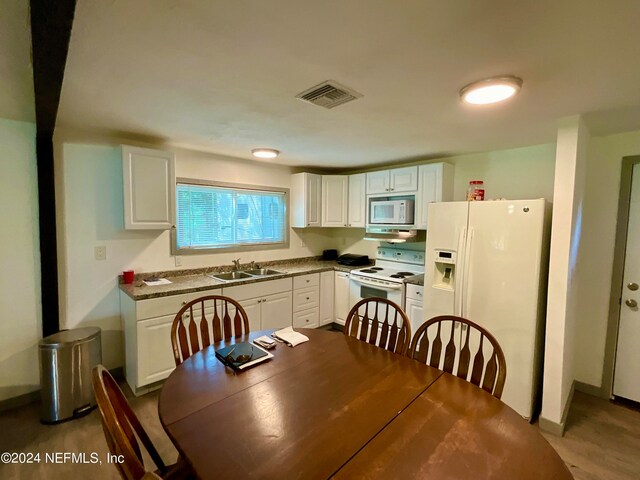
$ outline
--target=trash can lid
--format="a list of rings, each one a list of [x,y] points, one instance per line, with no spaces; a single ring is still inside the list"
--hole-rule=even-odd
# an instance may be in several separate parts
[[[41,339],[39,343],[40,347],[47,348],[53,348],[67,346],[71,346],[79,343],[83,343],[100,335],[101,329],[98,327],[85,327],[75,329],[63,330],[59,332]]]

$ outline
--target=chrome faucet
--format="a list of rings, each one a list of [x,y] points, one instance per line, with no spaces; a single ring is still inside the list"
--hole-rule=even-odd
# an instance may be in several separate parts
[[[233,267],[234,270],[239,270],[240,268],[240,259],[238,258],[239,259],[232,260],[234,266]]]

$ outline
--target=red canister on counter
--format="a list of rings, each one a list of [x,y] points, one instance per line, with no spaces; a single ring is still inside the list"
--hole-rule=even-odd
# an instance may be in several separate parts
[[[473,180],[469,182],[467,194],[467,201],[483,201],[485,195],[484,182],[481,180]]]

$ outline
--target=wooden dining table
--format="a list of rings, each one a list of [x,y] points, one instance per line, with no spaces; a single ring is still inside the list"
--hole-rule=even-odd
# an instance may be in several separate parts
[[[223,365],[215,356],[215,349],[240,341],[250,341],[271,331],[255,332],[214,345],[194,354],[175,369],[165,382],[159,398],[159,414],[163,426],[178,450],[201,479],[354,479],[428,478],[439,479],[571,479],[571,474],[556,452],[537,430],[504,403],[468,382],[413,360],[333,331],[300,329],[310,340],[293,348],[280,343],[273,351],[274,358],[238,373]]]

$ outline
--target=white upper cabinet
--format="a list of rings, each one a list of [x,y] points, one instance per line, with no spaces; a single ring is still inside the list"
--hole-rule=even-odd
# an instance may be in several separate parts
[[[348,197],[349,177],[344,175],[326,175],[322,177],[322,219],[321,226],[326,227],[347,227]]]
[[[419,170],[420,187],[419,188],[416,207],[416,229],[426,229],[428,220],[428,204],[434,202],[453,201],[453,188],[454,168],[451,164],[445,163],[435,163],[435,164],[420,165]]]
[[[366,191],[367,195],[383,193],[392,193],[415,192],[418,188],[418,166],[413,166],[381,171],[366,173],[367,179]]]
[[[172,152],[127,146],[122,146],[123,170],[124,210],[124,217],[125,229],[170,229],[174,223],[175,187],[175,156]]]
[[[389,170],[373,172],[366,173],[366,191],[368,195],[372,194],[385,193],[389,191]]]
[[[417,165],[412,167],[407,167],[394,169],[390,170],[390,191],[394,193],[416,191],[418,188],[418,169]]]
[[[321,225],[321,206],[322,176],[310,173],[299,173],[292,175],[290,204],[291,214],[291,226],[296,228],[313,227],[317,227]]]
[[[364,228],[366,225],[366,173],[349,175],[348,202],[348,227],[359,227]]]

